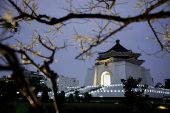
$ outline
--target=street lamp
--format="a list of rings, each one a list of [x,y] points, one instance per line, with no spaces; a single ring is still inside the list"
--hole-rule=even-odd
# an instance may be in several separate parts
[[[99,96],[101,97],[101,101],[102,101],[102,97],[104,96]]]
[[[80,101],[81,103],[81,99],[82,95],[78,95],[80,96]]]

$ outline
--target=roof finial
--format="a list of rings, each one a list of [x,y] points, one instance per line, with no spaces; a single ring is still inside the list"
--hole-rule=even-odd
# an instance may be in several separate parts
[[[116,41],[116,44],[119,44],[120,40],[118,38]]]

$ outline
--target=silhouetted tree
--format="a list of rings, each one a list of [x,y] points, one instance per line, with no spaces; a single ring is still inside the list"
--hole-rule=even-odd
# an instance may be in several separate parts
[[[35,87],[35,90],[34,91],[37,96],[38,92],[44,92],[42,91],[46,92],[50,92],[51,90],[51,89],[47,87],[44,83],[41,83],[42,78],[40,77],[33,77],[29,79],[29,84],[33,87]]]
[[[0,81],[0,100],[1,102],[5,100],[5,98],[6,86],[5,81]]]
[[[74,95],[75,93],[75,100],[78,101],[79,97],[79,91],[75,91]]]
[[[43,90],[44,87],[43,84],[40,83],[40,80],[43,78],[39,77],[33,77],[29,79],[29,84],[33,87],[35,87],[35,90],[34,91],[37,96],[38,92],[44,91]]]
[[[148,85],[145,85],[139,88],[137,85],[142,81],[142,78],[134,79],[133,77],[129,77],[127,80],[121,79],[122,84],[123,83],[125,91],[125,95],[124,93],[125,97],[124,104],[125,104],[133,109],[141,112],[143,109],[146,113],[148,108],[149,110],[149,105],[145,103],[146,98],[150,97],[149,96],[144,94],[145,89],[149,88],[148,87]]]
[[[43,91],[41,97],[41,101],[44,102],[48,102],[49,101],[49,97],[47,89],[46,91]]]
[[[70,94],[68,98],[68,102],[74,102],[73,94]]]
[[[16,98],[17,100],[17,94],[16,93],[18,90],[14,83],[12,82],[14,81],[6,81],[8,82],[4,81],[1,81],[0,84],[0,100],[2,101],[9,100],[13,100],[13,102]]]
[[[88,92],[84,93],[84,95],[83,100],[86,101],[90,101],[91,97],[91,94],[87,94],[89,93]]]
[[[59,95],[60,101],[63,102],[65,101],[65,93],[66,92],[62,91],[61,92]]]
[[[155,88],[164,88],[166,87],[161,84],[163,83],[158,82],[155,86]]]

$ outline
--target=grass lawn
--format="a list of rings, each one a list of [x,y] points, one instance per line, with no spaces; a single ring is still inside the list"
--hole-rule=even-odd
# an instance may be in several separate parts
[[[15,113],[14,102],[12,103],[13,102],[8,103],[4,102],[1,102],[0,105],[0,113]]]
[[[117,104],[109,103],[63,103],[63,111],[66,113],[103,113],[103,111],[106,112],[112,111],[119,112],[124,112],[129,110],[126,106]],[[17,103],[16,109],[16,113],[36,113],[36,110],[28,103]],[[49,113],[55,113],[55,111],[53,103],[45,103],[47,109]],[[9,113],[8,111],[7,113]]]
[[[112,112],[114,111],[115,113],[117,112],[121,113],[130,111],[131,110],[126,107],[126,106],[118,104],[108,103],[73,103],[75,104],[71,103],[64,103],[63,106],[65,113],[76,113],[74,112],[79,113],[99,113],[108,112]]]
[[[137,112],[132,112],[129,108],[124,105],[120,104],[108,103],[63,103],[63,109],[64,113],[105,113],[106,112],[111,113],[109,112],[118,113],[122,113],[127,112],[131,113],[135,113]],[[154,113],[170,113],[170,109],[157,109],[157,106],[159,105],[155,105],[153,111],[154,109]],[[53,103],[47,103],[45,104],[48,111],[48,113],[55,113],[55,111]],[[36,110],[31,106],[29,106],[29,112],[27,113],[36,113]],[[17,113],[21,113],[23,112],[19,112]]]
[[[116,102],[111,102],[107,103],[103,102],[99,103],[101,102],[92,103],[92,102],[90,103],[63,103],[63,109],[64,113],[99,113],[112,112],[116,113],[116,112],[120,113],[124,112],[128,112],[132,113],[129,108],[124,105],[120,104],[113,104]],[[12,102],[8,103],[0,103],[0,113],[36,113],[36,111],[29,103],[17,102],[17,103],[14,109],[14,103]],[[46,107],[48,111],[48,113],[55,113],[55,111],[53,103],[45,103]],[[154,113],[160,113],[158,112],[165,113],[170,113],[170,109],[166,110],[162,110],[156,109],[158,105],[159,104],[155,104],[154,109],[155,107]],[[158,103],[160,102],[156,102],[154,103]],[[136,113],[135,111],[134,113]]]
[[[16,113],[28,113],[28,110],[29,106],[32,106],[28,103],[17,103],[16,107],[16,111],[15,109]]]

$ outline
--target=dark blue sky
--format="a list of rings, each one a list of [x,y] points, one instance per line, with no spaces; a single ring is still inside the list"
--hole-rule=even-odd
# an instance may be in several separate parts
[[[125,48],[137,53],[142,53],[142,56],[137,59],[146,61],[141,65],[148,69],[150,69],[151,75],[154,79],[154,85],[158,82],[164,83],[164,79],[170,78],[170,54],[166,53],[162,58],[158,58],[153,55],[151,56],[144,54],[140,49],[148,53],[153,53],[159,51],[160,47],[158,43],[154,40],[150,39],[146,39],[146,37],[154,37],[153,33],[147,22],[142,22],[138,23],[134,23],[127,26],[127,27],[113,36],[107,41],[111,41],[113,43],[107,44],[104,43],[93,49],[94,52],[102,52],[106,51],[115,45],[115,40],[118,39],[120,40],[120,44],[125,47]],[[83,86],[87,72],[87,69],[95,64],[95,59],[99,56],[96,54],[94,54],[90,62],[87,58],[85,61],[75,60],[75,58],[81,51],[71,46],[64,50],[64,49],[56,52],[55,57],[58,61],[53,63],[50,67],[56,72],[61,75],[68,77],[74,77],[80,80],[80,86]],[[54,42],[57,45],[62,46],[65,39],[73,38],[75,34],[74,27],[79,34],[85,35],[89,35],[94,36],[95,33],[92,33],[92,30],[98,30],[98,28],[94,21],[101,23],[101,20],[97,19],[91,19],[89,22],[84,24],[70,23],[65,26],[61,29],[64,34],[56,34],[57,38]],[[59,18],[64,16],[68,14],[68,12],[61,8],[66,8],[70,5],[65,1],[61,0],[55,1],[57,0],[52,0],[48,1],[46,0],[42,0],[39,4],[40,8],[37,12],[39,14],[46,14],[50,16]],[[29,44],[31,40],[31,36],[34,30],[37,30],[39,34],[43,37],[43,31],[48,31],[51,26],[38,23],[32,20],[31,25],[27,25],[25,21],[20,24],[22,29],[21,30],[19,37],[15,36],[14,38],[21,41],[25,44]],[[130,16],[128,15],[134,16],[141,13],[142,9],[130,9],[137,4],[136,0],[132,0],[128,3],[120,6],[116,6],[115,9],[117,13],[120,13],[120,16],[125,17]],[[84,7],[84,4],[88,1],[73,0],[72,5],[77,6],[80,4]],[[2,43],[6,44],[15,45],[16,43],[15,39],[11,39]],[[41,64],[45,60],[35,56],[34,60],[37,64]],[[36,50],[42,49],[42,53],[46,56],[50,55],[50,52],[46,50],[40,47],[35,49]],[[161,32],[165,31],[157,24],[153,24],[155,30]],[[84,20],[72,19],[71,22],[85,22]],[[33,66],[24,66],[29,70],[36,70]],[[0,77],[7,74],[12,72],[0,72]],[[5,14],[1,7],[0,11],[0,15]],[[117,27],[112,25],[110,26],[113,30]],[[170,19],[167,19],[162,21],[167,23]],[[69,44],[73,45],[73,41],[68,41]],[[164,53],[162,52],[157,56],[159,57]],[[52,37],[53,33],[52,34],[48,34],[48,36]],[[160,11],[161,7],[156,10],[156,11]],[[120,2],[124,2],[126,0],[120,0]],[[15,11],[13,15],[18,15]],[[163,38],[163,36],[160,36],[161,41]],[[1,61],[0,59],[0,63],[4,63]]]

